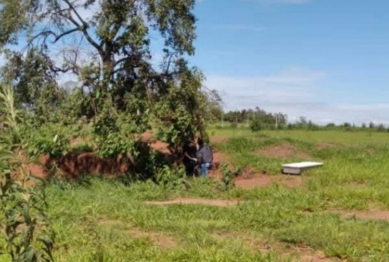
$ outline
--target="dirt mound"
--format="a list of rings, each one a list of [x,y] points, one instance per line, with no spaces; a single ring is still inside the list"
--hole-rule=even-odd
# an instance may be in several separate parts
[[[288,159],[293,158],[307,159],[311,159],[313,157],[312,156],[304,152],[299,151],[292,145],[288,143],[283,143],[285,144],[276,145],[267,147],[256,151],[256,154],[272,158]]]
[[[196,204],[214,206],[225,207],[237,205],[240,202],[236,200],[226,200],[210,199],[190,198],[178,198],[178,199],[167,201],[149,201],[143,202],[147,204],[158,205],[162,205],[181,204]]]
[[[120,156],[113,158],[101,158],[97,156],[93,153],[71,153],[55,161],[56,164],[63,174],[67,176],[71,176],[74,178],[79,175],[86,174],[95,174],[118,175],[123,174],[127,172],[129,168],[129,164]]]
[[[69,179],[73,179],[80,175],[89,174],[95,175],[116,176],[126,173],[130,170],[130,162],[121,156],[109,158],[102,158],[91,152],[73,152],[61,157],[51,158],[47,155],[39,157],[39,163],[32,163],[28,165],[28,169],[34,177],[42,178],[46,178],[55,173],[55,169],[59,170],[59,175]],[[152,140],[153,134],[152,132],[147,132],[142,135],[142,140],[147,146],[147,144],[158,152],[167,157],[171,154],[168,148],[168,144],[158,141]],[[75,147],[85,141],[81,138],[72,139],[71,147]]]
[[[123,160],[121,156],[114,158],[101,158],[93,153],[69,153],[63,157],[51,158],[47,155],[39,157],[40,164],[34,163],[29,164],[28,169],[34,177],[43,178],[48,178],[55,169],[59,170],[59,175],[69,179],[73,179],[80,175],[88,174],[97,175],[105,175],[112,176],[124,174],[129,170],[129,166],[128,162]]]
[[[80,175],[89,174],[95,174],[109,176],[117,176],[130,171],[131,167],[128,161],[126,161],[120,156],[112,158],[101,158],[92,152],[72,152],[62,157],[52,158],[46,155],[39,158],[39,164],[31,163],[28,168],[32,175],[39,178],[46,178],[56,172],[51,172],[57,170],[61,176],[71,179],[75,178]],[[141,135],[141,141],[164,156],[166,159],[171,157],[171,152],[167,143],[156,140],[152,131],[148,131]],[[214,150],[214,166],[210,173],[210,177],[221,178],[220,163],[225,162],[229,163],[229,159],[224,155],[216,150]],[[76,138],[71,141],[71,147],[75,147],[86,141],[81,138]],[[216,137],[216,140],[220,141],[228,139],[228,137]]]

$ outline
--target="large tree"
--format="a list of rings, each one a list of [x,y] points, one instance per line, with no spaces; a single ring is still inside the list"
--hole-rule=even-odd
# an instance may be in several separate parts
[[[77,103],[89,118],[104,120],[112,116],[112,110],[106,108],[113,108],[119,112],[125,112],[134,124],[134,132],[141,132],[149,128],[150,119],[160,124],[160,129],[167,141],[172,145],[180,145],[186,139],[194,138],[195,134],[204,130],[203,112],[207,104],[207,99],[202,89],[202,74],[196,69],[189,66],[186,58],[194,54],[195,24],[196,20],[193,11],[196,0],[17,0],[0,0],[0,46],[2,51],[7,53],[10,68],[20,68],[6,78],[15,83],[16,93],[21,95],[23,101],[32,104],[39,95],[34,95],[49,87],[56,90],[57,86],[52,84],[52,79],[62,74],[74,74],[82,84],[80,90],[84,103]],[[155,41],[154,47],[160,46],[159,52],[163,57],[159,68],[153,65],[152,46]],[[35,78],[41,78],[41,84],[36,84],[25,80],[32,75],[32,70],[38,70]]]

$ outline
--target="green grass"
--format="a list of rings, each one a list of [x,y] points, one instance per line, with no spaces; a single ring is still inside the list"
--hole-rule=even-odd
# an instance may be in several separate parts
[[[265,171],[271,174],[279,174],[280,164],[286,161],[299,160],[296,156],[285,160],[257,155],[256,151],[271,146],[289,143],[298,152],[303,152],[324,163],[323,167],[311,170],[302,175],[308,180],[300,187],[292,188],[276,185],[248,190],[236,188],[230,191],[219,191],[217,182],[211,180],[191,179],[189,190],[182,187],[161,187],[149,182],[137,183],[127,186],[117,181],[94,178],[77,185],[55,183],[48,186],[47,192],[50,208],[50,218],[57,234],[55,256],[57,261],[299,261],[299,255],[306,253],[296,247],[307,246],[314,251],[320,251],[332,259],[346,259],[350,261],[389,261],[389,223],[385,221],[364,220],[355,218],[347,219],[327,211],[340,210],[368,210],[373,207],[389,211],[389,133],[346,132],[340,131],[267,131],[254,134],[246,130],[215,130],[215,136],[230,136],[229,140],[215,145],[219,150],[229,155],[234,165],[249,166],[260,172]],[[178,197],[195,197],[219,199],[237,199],[242,200],[238,206],[222,207],[195,205],[180,205],[158,206],[145,204],[144,200],[160,200],[173,199]],[[265,245],[270,246],[272,251],[262,252]],[[321,143],[331,144],[331,147],[319,147]]]
[[[237,189],[226,193],[218,192],[211,183],[199,180],[190,180],[194,187],[190,192],[169,190],[166,192],[151,184],[136,184],[128,187],[116,182],[93,179],[90,186],[76,186],[63,190],[53,185],[48,188],[51,209],[50,216],[57,234],[56,256],[58,261],[238,261],[282,261],[282,254],[287,254],[288,246],[305,245],[317,250],[322,250],[328,256],[350,259],[356,261],[362,258],[368,258],[372,261],[385,261],[389,252],[389,224],[385,222],[375,222],[352,219],[346,220],[334,215],[320,212],[332,205],[323,201],[329,197],[320,192],[314,192],[307,189],[289,189],[279,186],[245,191]],[[181,196],[206,196],[198,188],[206,189],[218,198],[237,198],[246,200],[237,206],[229,207],[220,207],[193,205],[156,206],[143,204],[141,200]],[[160,243],[153,242],[152,235],[156,233],[174,240],[174,245],[167,247]],[[268,254],[262,253],[254,244],[255,240],[277,248],[274,252]],[[145,233],[143,237],[136,236],[134,229]],[[343,200],[335,199],[334,203],[341,204]],[[251,243],[244,241],[249,235]]]
[[[353,131],[331,130],[310,131],[298,130],[289,130],[269,131],[267,130],[255,133],[251,132],[248,128],[237,128],[235,129],[210,129],[210,134],[218,136],[239,137],[250,137],[254,138],[264,136],[269,136],[275,138],[285,138],[306,141],[304,142],[319,143],[324,142],[345,145],[352,145],[356,146],[369,144],[378,145],[389,144],[389,133],[385,132],[365,131],[358,131],[360,130]]]

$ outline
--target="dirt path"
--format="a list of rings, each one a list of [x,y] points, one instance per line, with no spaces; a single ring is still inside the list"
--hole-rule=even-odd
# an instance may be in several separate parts
[[[147,204],[158,205],[163,205],[182,204],[196,204],[212,206],[225,207],[237,205],[240,202],[237,200],[228,200],[210,199],[190,198],[178,198],[178,199],[167,201],[149,201],[143,202]]]
[[[389,211],[374,210],[370,211],[350,211],[336,210],[332,210],[327,213],[340,215],[342,218],[346,219],[357,218],[357,219],[372,220],[385,221],[389,221]]]
[[[262,253],[268,253],[273,252],[277,254],[282,258],[292,260],[290,261],[309,262],[324,262],[337,261],[326,257],[324,253],[304,245],[288,246],[281,242],[271,241],[262,239],[256,236],[249,233],[235,232],[227,232],[223,233],[219,233],[213,234],[214,237],[223,241],[227,240],[232,241],[238,240],[243,242],[244,246],[254,251],[258,251]]]

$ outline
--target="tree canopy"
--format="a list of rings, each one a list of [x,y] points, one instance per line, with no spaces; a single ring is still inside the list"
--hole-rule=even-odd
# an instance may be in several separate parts
[[[218,107],[216,96],[203,88],[202,83],[204,78],[200,70],[189,65],[187,58],[196,52],[193,43],[196,37],[196,16],[192,13],[196,0],[20,0],[0,0],[0,47],[7,60],[7,64],[2,71],[2,81],[13,85],[20,105],[29,107],[38,116],[59,121],[71,116],[75,118],[86,117],[98,126],[110,126],[107,122],[122,123],[131,123],[130,134],[138,134],[150,129],[153,124],[157,126],[161,137],[173,147],[178,148],[185,140],[193,139],[196,134],[204,134],[205,121],[208,114],[214,114]],[[74,75],[79,83],[69,93],[61,88],[58,79]],[[153,54],[157,52],[163,55],[159,66],[155,66],[155,58]],[[58,117],[59,111],[66,112],[66,117]]]

